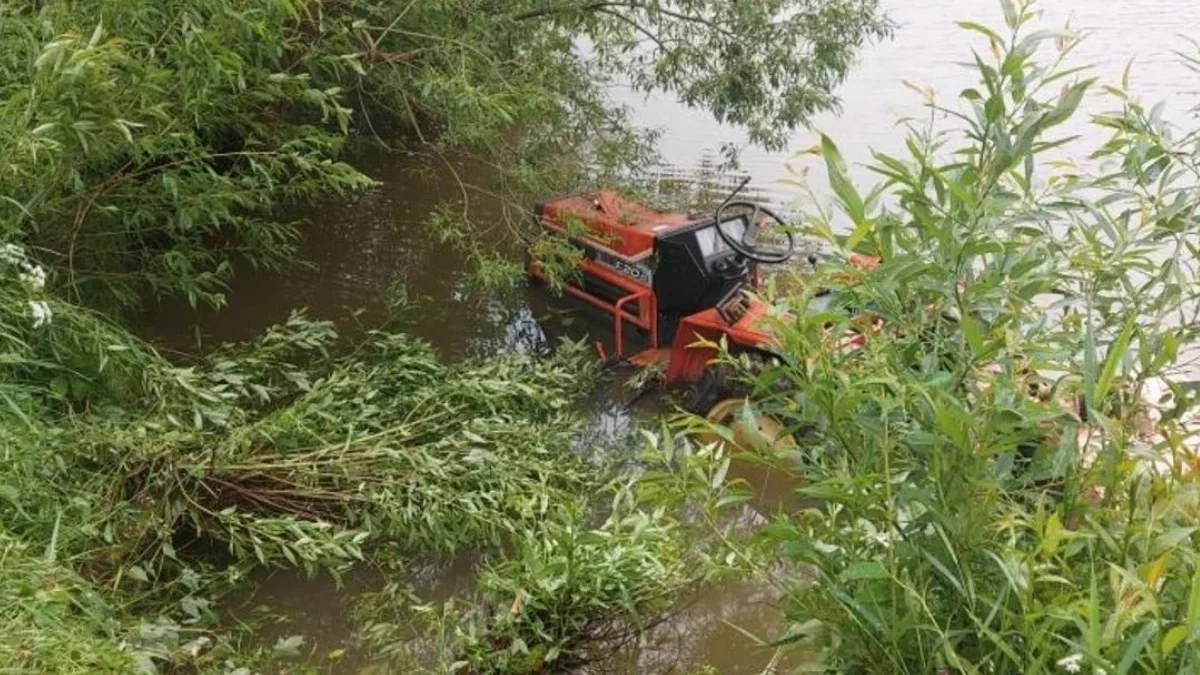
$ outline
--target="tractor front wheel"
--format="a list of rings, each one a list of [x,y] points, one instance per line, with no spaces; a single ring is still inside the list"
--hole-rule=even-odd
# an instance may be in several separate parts
[[[730,430],[732,444],[735,449],[760,453],[769,453],[773,450],[784,448],[795,448],[796,444],[792,436],[785,431],[783,425],[773,417],[752,412],[748,416],[742,414],[748,402],[745,398],[729,398],[719,402],[708,411],[706,418],[711,424],[724,427]],[[699,435],[700,440],[704,443],[719,442],[727,440],[714,432],[710,431]]]
[[[752,386],[736,366],[726,363],[717,363],[709,366],[700,379],[688,387],[684,403],[685,410],[704,417],[713,425],[726,427],[732,432],[733,446],[738,449],[759,452],[769,451],[773,448],[796,448],[795,439],[785,431],[782,423],[775,418],[752,411],[750,419],[741,414],[747,402]],[[698,439],[704,443],[724,441],[724,437],[712,431],[699,434]],[[748,357],[759,366],[765,361],[765,357],[751,352]]]

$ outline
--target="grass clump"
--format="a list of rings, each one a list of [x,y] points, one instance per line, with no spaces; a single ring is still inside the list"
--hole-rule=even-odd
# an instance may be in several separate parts
[[[28,546],[10,535],[0,536],[0,661],[15,672],[78,673],[128,673],[133,669],[134,656],[119,645],[120,626],[114,617],[114,609],[109,601],[75,573],[57,564],[47,556],[31,552]]]

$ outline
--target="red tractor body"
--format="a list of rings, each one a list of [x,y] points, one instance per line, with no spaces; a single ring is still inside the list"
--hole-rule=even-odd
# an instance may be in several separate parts
[[[743,207],[735,213],[723,207],[714,215],[663,212],[624,198],[611,191],[556,198],[536,205],[536,217],[543,228],[567,236],[585,252],[580,276],[563,286],[565,292],[612,316],[616,356],[625,357],[625,327],[634,326],[645,338],[648,348],[631,359],[642,364],[666,358],[665,379],[671,385],[698,381],[717,352],[706,344],[725,340],[731,350],[770,350],[771,336],[762,323],[770,308],[751,293],[759,284],[759,263],[745,254],[760,251],[746,240],[759,229],[760,213],[775,214],[743,201],[726,205]],[[527,271],[534,278],[545,279],[547,273],[536,259],[530,258]],[[763,262],[783,262],[784,257]],[[669,352],[659,348],[669,344]]]

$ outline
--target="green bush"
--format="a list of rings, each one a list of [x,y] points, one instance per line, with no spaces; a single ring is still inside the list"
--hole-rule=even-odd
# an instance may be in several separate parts
[[[853,252],[880,256],[883,264],[867,271],[834,261],[787,299],[775,324],[786,361],[756,374],[756,408],[796,431],[799,448],[779,459],[809,481],[800,493],[819,505],[781,516],[764,530],[765,539],[785,560],[811,568],[814,579],[790,581],[788,641],[820,646],[827,670],[844,673],[1180,673],[1200,670],[1200,577],[1193,393],[1183,380],[1197,337],[1198,159],[1197,133],[1179,133],[1117,86],[1104,88],[1120,109],[1083,122],[1075,110],[1094,83],[1065,63],[1077,39],[1065,31],[1030,31],[1031,3],[1004,3],[1007,31],[964,22],[989,47],[974,58],[979,82],[961,93],[956,109],[932,101],[929,127],[910,121],[906,155],[875,154],[869,168],[884,180],[866,193],[856,189],[832,140],[824,139],[822,151],[839,214],[817,213],[806,224],[840,256]],[[1073,163],[1086,143],[1063,128],[1109,131],[1106,144]],[[811,301],[819,288],[833,289],[833,307],[816,312]],[[865,336],[865,345],[847,350],[841,341],[852,334]]]
[[[721,507],[743,503],[739,496],[727,495],[723,483],[730,459],[720,447],[697,448],[666,430],[660,435],[647,435],[640,464],[629,476],[600,487],[585,505],[559,504],[536,523],[513,536],[509,550],[493,553],[480,566],[474,593],[434,607],[396,584],[368,598],[359,610],[360,630],[374,657],[393,672],[454,672],[502,675],[567,672],[601,662],[674,615],[702,585],[743,572],[739,559],[728,557],[724,537],[712,537],[703,514],[716,515]]]
[[[578,519],[551,522],[521,539],[519,552],[485,571],[479,585],[486,606],[497,608],[478,632],[469,631],[462,640],[462,648],[475,670],[482,673],[527,673],[569,669],[632,639],[674,609],[688,590],[702,581],[707,571],[700,558],[687,550],[693,543],[660,511],[629,511],[624,507],[597,527],[589,527]]]

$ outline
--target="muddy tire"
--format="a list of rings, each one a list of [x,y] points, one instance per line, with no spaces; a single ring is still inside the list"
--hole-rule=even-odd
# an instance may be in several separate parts
[[[746,374],[739,368],[726,362],[707,367],[701,379],[687,387],[683,406],[687,411],[704,417],[712,407],[722,400],[733,398],[747,398],[752,389],[752,384],[746,380]],[[770,363],[779,363],[779,357],[769,353],[757,350],[745,350],[739,354],[739,358],[750,360],[750,373],[755,373]]]

